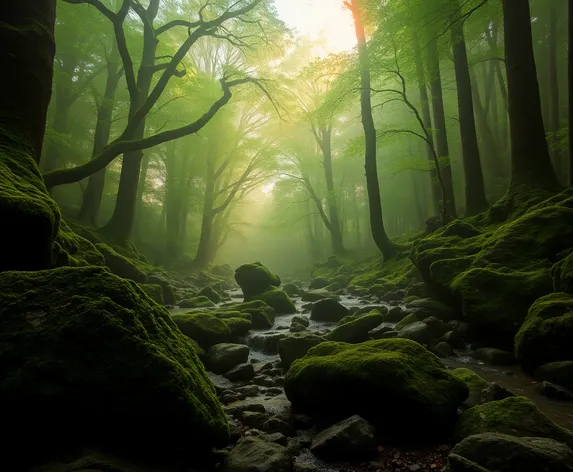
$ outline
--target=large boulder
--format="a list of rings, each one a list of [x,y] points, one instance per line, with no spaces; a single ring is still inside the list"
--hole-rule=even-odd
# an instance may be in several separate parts
[[[408,307],[418,312],[421,317],[428,316],[433,316],[443,321],[447,321],[453,319],[454,315],[452,308],[436,300],[429,298],[415,300],[409,303]]]
[[[433,339],[432,333],[428,325],[421,321],[419,321],[410,324],[403,328],[398,332],[398,337],[412,340],[424,345],[430,344],[434,338]]]
[[[326,337],[329,341],[337,341],[351,343],[357,343],[365,341],[369,338],[369,332],[381,324],[384,318],[378,311],[372,311],[371,313],[359,316],[350,320],[345,323],[337,325]]]
[[[406,339],[382,339],[353,345],[344,343],[325,342],[309,350],[305,357],[294,362],[288,371],[285,382],[285,392],[295,409],[309,415],[345,417],[357,414],[380,428],[379,432],[412,441],[418,438],[435,438],[442,434],[448,434],[455,420],[458,407],[467,397],[468,389],[464,382],[451,375],[436,356],[417,343]]]
[[[513,396],[502,400],[488,402],[466,410],[461,416],[456,426],[455,438],[458,442],[472,435],[483,433],[501,433],[521,437],[543,437],[557,440],[573,448],[573,433],[557,425],[541,412],[534,403],[524,397]]]
[[[230,328],[232,337],[235,338],[243,336],[247,334],[250,330],[252,326],[252,321],[243,317],[228,317],[222,318],[225,324]]]
[[[463,381],[468,386],[469,390],[468,398],[464,401],[464,405],[469,408],[478,405],[482,403],[482,391],[488,387],[489,383],[470,369],[464,368],[457,368],[451,371],[451,374]]]
[[[349,310],[337,301],[329,298],[325,298],[314,303],[311,310],[310,319],[315,321],[330,322],[337,322],[351,314]]]
[[[212,308],[216,306],[214,302],[205,296],[201,295],[202,296],[198,296],[189,298],[179,301],[179,308]]]
[[[237,365],[247,362],[249,354],[249,347],[241,344],[222,343],[211,346],[207,352],[207,360],[209,369],[214,372],[220,374],[225,373]]]
[[[531,307],[526,319],[515,338],[515,354],[523,368],[529,371],[549,362],[573,360],[573,295],[562,293],[554,293],[538,299]]]
[[[211,314],[198,312],[196,313],[178,314],[173,316],[173,320],[182,333],[196,341],[202,348],[207,349],[213,345],[227,342],[231,339],[232,333],[228,325],[222,320]]]
[[[311,452],[318,457],[328,461],[343,460],[347,461],[366,458],[374,453],[375,447],[375,428],[358,415],[354,415],[318,433],[315,437],[311,445]]]
[[[259,262],[242,265],[235,270],[235,280],[242,290],[246,301],[259,294],[280,286],[281,282],[279,277],[272,273],[264,266]]]
[[[573,472],[573,451],[567,445],[551,439],[535,437],[516,437],[502,434],[487,433],[470,436],[456,445],[449,454],[444,472],[564,472]]]
[[[137,262],[122,255],[109,246],[103,243],[96,243],[95,245],[104,257],[106,266],[115,274],[121,277],[138,282],[145,283],[147,279],[147,275],[137,263]]]
[[[563,361],[561,362],[552,362],[544,365],[536,369],[534,373],[535,378],[540,381],[548,381],[555,384],[563,386],[569,389],[573,390],[573,361]]]
[[[289,368],[294,361],[305,356],[309,349],[325,341],[325,338],[316,334],[310,333],[299,333],[295,334],[289,335],[279,340],[278,347],[280,358],[285,368]]]
[[[251,436],[239,440],[236,447],[231,450],[227,457],[223,470],[226,472],[293,472],[293,460],[291,454],[286,447]]]
[[[158,285],[154,284],[140,284],[141,289],[154,301],[160,305],[164,305],[163,292],[162,287]]]
[[[297,312],[296,307],[294,303],[286,293],[280,289],[272,289],[256,295],[249,298],[244,301],[259,300],[265,303],[273,309],[277,315],[284,314],[292,314]]]
[[[200,454],[212,447],[225,445],[229,437],[226,418],[216,398],[215,391],[189,340],[179,331],[166,310],[150,300],[136,284],[112,274],[105,268],[88,267],[84,268],[64,268],[35,272],[0,272],[0,341],[2,361],[0,365],[0,413],[3,425],[11,433],[3,439],[4,450],[29,457],[42,451],[52,454],[86,444],[135,452],[139,457],[149,454],[163,455]],[[166,435],[164,431],[179,431],[176,436]]]
[[[233,305],[232,306],[232,310],[238,310],[242,313],[251,314],[252,328],[255,329],[270,329],[274,326],[275,313],[274,309],[261,300],[254,300]]]
[[[556,292],[564,292],[573,294],[573,251],[567,257],[558,262],[553,266],[551,271],[554,283],[554,288]]]

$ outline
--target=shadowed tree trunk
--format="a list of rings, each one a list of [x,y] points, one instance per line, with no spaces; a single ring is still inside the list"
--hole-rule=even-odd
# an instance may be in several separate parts
[[[430,77],[430,87],[434,120],[436,147],[439,158],[448,158],[447,162],[441,163],[441,173],[443,181],[445,193],[445,206],[446,214],[450,217],[456,217],[457,215],[453,188],[451,168],[449,161],[449,150],[447,134],[443,99],[442,86],[437,39],[432,37],[428,45],[428,70]]]
[[[112,53],[107,61],[107,77],[105,91],[98,109],[97,121],[95,130],[92,157],[97,156],[108,143],[110,136],[112,124],[112,117],[115,104],[115,96],[119,83],[122,74],[119,70],[119,58],[117,53]],[[105,183],[106,167],[89,177],[88,184],[83,194],[82,206],[78,215],[78,219],[83,222],[95,227],[98,225],[98,220]]]
[[[361,18],[361,2],[357,0],[352,0],[349,5],[353,14],[358,47],[361,90],[360,100],[361,104],[361,114],[365,140],[365,169],[370,217],[370,223],[372,235],[375,242],[385,259],[394,258],[397,253],[397,248],[390,240],[384,227],[377,167],[377,152],[376,131],[372,114],[371,93],[371,81],[367,46],[365,34],[365,28]]]
[[[465,178],[465,190],[466,216],[472,216],[480,213],[488,208],[486,196],[477,138],[472,95],[472,91],[463,26],[463,21],[459,20],[452,27],[451,34],[457,90],[459,118],[463,159],[463,166]],[[458,8],[455,12],[456,16],[462,16]]]
[[[53,63],[55,50],[54,37],[55,9],[55,0],[10,0],[0,8],[0,62],[2,69],[0,76],[0,146],[6,146],[32,153],[36,163],[39,162],[45,130],[47,108],[50,101],[52,89]]]
[[[558,17],[560,12],[558,1],[552,1],[550,9],[549,40],[549,83],[550,105],[550,130],[553,134],[552,142],[552,155],[554,168],[558,178],[564,175],[563,163],[559,143],[558,133],[560,130],[560,97],[558,67]]]
[[[569,0],[568,9],[568,68],[569,90],[569,185],[573,185],[573,0]]]
[[[505,51],[508,85],[508,96],[512,158],[512,174],[510,190],[520,186],[544,188],[553,190],[559,187],[550,159],[543,123],[540,96],[533,50],[530,9],[529,2],[521,0],[503,0],[505,43]]]

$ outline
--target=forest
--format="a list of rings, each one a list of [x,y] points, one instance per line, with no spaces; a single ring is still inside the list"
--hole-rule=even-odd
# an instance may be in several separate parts
[[[573,472],[573,27],[573,0],[5,0],[0,10],[0,215],[4,253],[0,260],[0,415],[5,429],[0,470],[20,472]]]

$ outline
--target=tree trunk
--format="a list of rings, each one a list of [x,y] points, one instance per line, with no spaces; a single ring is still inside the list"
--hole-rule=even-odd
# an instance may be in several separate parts
[[[477,138],[472,95],[472,91],[466,47],[463,28],[463,21],[459,20],[451,29],[451,33],[458,100],[458,105],[465,183],[466,216],[472,216],[485,211],[488,207],[486,196]]]
[[[423,125],[428,132],[429,143],[425,146],[430,168],[429,176],[432,195],[432,199],[433,211],[435,215],[440,214],[440,204],[442,193],[438,179],[436,167],[434,161],[434,152],[433,148],[434,144],[432,126],[430,104],[427,88],[423,63],[417,36],[413,36],[413,49],[420,99]]]
[[[558,134],[560,130],[560,98],[558,68],[558,28],[559,6],[559,1],[552,0],[550,10],[549,41],[549,83],[550,105],[550,129],[553,134],[552,141],[552,155],[555,172],[558,178],[565,175],[564,172]],[[562,180],[566,181],[566,178]]]
[[[440,67],[438,50],[436,38],[432,38],[428,45],[428,70],[430,77],[430,86],[432,101],[437,154],[442,159],[447,158],[447,161],[442,163],[441,168],[442,179],[443,179],[446,200],[443,204],[445,205],[445,213],[450,217],[457,217],[453,187],[451,168],[449,161],[449,151],[444,108]]]
[[[327,191],[327,201],[329,209],[330,221],[330,229],[332,249],[334,254],[339,255],[344,254],[345,250],[343,244],[343,238],[341,230],[341,226],[336,198],[335,188],[333,175],[332,162],[331,129],[325,126],[320,129],[321,139],[320,145],[323,155],[323,161]]]
[[[370,223],[373,239],[386,260],[396,256],[397,248],[390,240],[385,230],[383,218],[377,167],[377,152],[376,131],[372,114],[371,95],[371,81],[367,46],[364,25],[361,19],[361,7],[358,0],[352,0],[351,4],[358,46],[361,92],[360,96],[362,121],[365,139],[365,169],[370,217]]]
[[[55,50],[54,35],[55,11],[55,0],[11,0],[0,9],[0,62],[2,69],[0,76],[0,146],[5,146],[31,153],[36,163],[39,163],[45,130],[47,108],[50,101],[52,89],[53,63]]]
[[[115,104],[115,96],[121,75],[119,71],[118,55],[113,52],[107,62],[107,75],[105,91],[98,109],[97,121],[95,130],[92,157],[97,156],[108,143],[110,137],[112,125],[112,117]],[[98,218],[105,185],[106,170],[105,168],[89,177],[88,184],[83,194],[82,206],[78,215],[78,219],[94,227],[98,227]]]
[[[573,0],[569,0],[568,11],[568,68],[569,90],[569,185],[573,185]]]
[[[507,70],[512,163],[511,189],[521,186],[544,188],[553,190],[559,187],[550,159],[545,134],[542,116],[540,96],[533,50],[530,10],[528,1],[518,0],[502,0],[504,19],[505,43],[505,54]]]
[[[165,162],[166,174],[164,204],[163,209],[165,213],[165,224],[166,226],[165,237],[164,260],[166,265],[173,264],[182,253],[181,240],[181,235],[183,222],[182,217],[182,210],[184,186],[180,185],[181,180],[185,181],[185,176],[180,174],[180,157],[176,150],[176,143],[172,142],[167,145],[167,152]]]
[[[200,240],[196,255],[193,264],[195,268],[203,269],[209,264],[213,232],[213,221],[214,217],[213,213],[214,195],[214,180],[211,167],[208,171],[205,190],[201,228]],[[212,166],[208,164],[208,168]]]

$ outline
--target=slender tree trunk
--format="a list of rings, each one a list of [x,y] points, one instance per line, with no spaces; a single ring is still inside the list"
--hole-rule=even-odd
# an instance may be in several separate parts
[[[466,216],[477,215],[489,207],[486,196],[477,138],[472,95],[472,91],[467,54],[462,21],[460,19],[452,28],[451,32],[458,100],[459,117],[465,180],[465,186]]]
[[[73,102],[68,100],[66,96],[67,92],[66,90],[69,84],[56,86],[55,97],[55,104],[54,118],[51,127],[52,132],[56,135],[54,139],[48,139],[46,143],[44,155],[41,163],[44,172],[49,172],[64,166],[60,159],[60,154],[61,146],[60,137],[69,134],[69,117],[71,106]]]
[[[550,128],[553,135],[551,142],[552,146],[552,155],[555,172],[558,178],[565,176],[564,172],[558,134],[560,130],[560,97],[558,67],[558,30],[559,2],[555,0],[551,2],[550,13],[549,38],[549,82],[550,104]],[[566,177],[562,180],[566,181]]]
[[[413,38],[413,50],[419,90],[423,124],[428,132],[429,143],[425,146],[430,168],[429,176],[432,195],[432,199],[433,211],[435,215],[440,214],[440,204],[442,193],[439,183],[436,169],[434,161],[434,145],[430,105],[426,82],[424,67],[419,44],[416,34]]]
[[[184,188],[180,185],[181,181],[180,168],[180,156],[177,152],[175,141],[167,144],[165,164],[166,172],[165,193],[163,209],[165,213],[165,222],[166,226],[164,254],[164,260],[167,265],[173,264],[181,254],[181,241],[180,237],[183,223],[181,215],[182,211],[182,200]]]
[[[545,136],[535,62],[534,60],[529,2],[521,0],[502,0],[504,19],[505,43],[505,53],[507,70],[512,162],[512,170],[511,189],[521,186],[555,189],[559,187],[551,162]]]
[[[569,97],[569,185],[573,185],[573,0],[569,0],[568,9],[568,61]]]
[[[196,256],[193,263],[194,267],[201,269],[206,267],[209,262],[209,255],[212,243],[213,235],[213,223],[214,217],[213,212],[215,185],[215,179],[212,159],[207,160],[207,167],[205,191],[203,203],[203,207],[200,238]]]
[[[361,19],[361,6],[359,0],[352,0],[351,3],[355,26],[358,48],[361,89],[361,114],[365,140],[365,169],[370,215],[370,223],[373,239],[386,260],[396,256],[397,248],[390,240],[385,230],[383,218],[377,167],[377,152],[376,131],[372,114],[371,95],[371,84],[369,60],[364,25]]]
[[[447,162],[443,162],[441,166],[441,171],[444,187],[446,200],[443,204],[445,205],[445,213],[450,217],[457,217],[453,186],[451,168],[449,161],[449,150],[445,116],[443,99],[442,86],[437,39],[432,37],[428,45],[428,69],[430,77],[430,87],[432,99],[436,145],[438,156],[442,159],[447,158]]]
[[[143,242],[141,238],[140,224],[144,207],[143,197],[147,189],[147,176],[149,169],[149,160],[150,158],[149,153],[144,153],[141,162],[139,180],[136,198],[135,215],[134,214],[133,236],[135,242]]]
[[[108,70],[104,95],[99,106],[93,144],[92,157],[96,157],[107,144],[108,144],[111,132],[113,111],[115,106],[115,96],[121,75],[119,72],[119,58],[117,53],[112,53],[108,60],[107,65]],[[104,168],[89,177],[88,184],[83,194],[83,199],[82,206],[78,215],[78,219],[94,227],[98,227],[98,219],[105,185],[106,169]]]
[[[47,108],[50,101],[52,90],[53,62],[55,50],[54,35],[55,11],[55,0],[13,0],[0,8],[0,61],[3,70],[0,76],[0,145],[31,152],[37,164],[40,159],[45,129]]]
[[[327,191],[327,201],[329,209],[330,221],[330,229],[332,249],[334,254],[340,255],[344,254],[345,250],[343,244],[343,238],[341,230],[341,224],[338,209],[333,175],[332,160],[331,133],[331,128],[325,126],[320,129],[321,140],[320,145],[323,155],[323,161]]]

